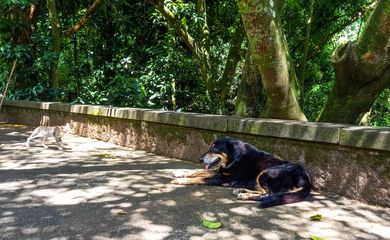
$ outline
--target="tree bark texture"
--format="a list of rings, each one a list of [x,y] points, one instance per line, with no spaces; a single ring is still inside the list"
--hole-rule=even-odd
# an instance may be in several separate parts
[[[294,68],[290,58],[287,45],[278,16],[280,9],[284,1],[256,0],[240,0],[238,2],[240,11],[244,24],[252,53],[252,57],[261,75],[262,82],[267,96],[266,105],[262,113],[262,117],[271,118],[299,120],[307,120],[299,105],[299,88]]]
[[[237,95],[235,106],[235,115],[243,117],[259,117],[262,110],[266,101],[266,97],[263,89],[260,75],[252,59],[250,49],[248,49],[246,55],[240,83]]]
[[[61,33],[61,28],[58,17],[57,13],[56,2],[55,0],[47,0],[47,6],[52,29],[52,34],[51,32],[52,40],[52,53],[56,55],[55,60],[51,63],[50,70],[50,87],[55,88],[59,88],[59,84],[57,74],[58,61],[59,55],[61,51],[61,44],[62,40]]]
[[[345,43],[336,49],[333,56],[333,63],[335,71],[336,79],[330,95],[327,102],[318,119],[323,122],[333,122],[350,123],[355,124],[359,123],[364,114],[369,111],[376,98],[385,88],[390,87],[390,1],[386,0],[379,0],[376,6],[357,41]]]
[[[51,64],[50,75],[50,86],[54,88],[59,88],[60,86],[57,75],[58,61],[62,48],[62,39],[66,37],[71,37],[85,25],[91,17],[99,8],[103,4],[103,0],[95,0],[93,4],[88,8],[86,12],[77,23],[62,33],[62,29],[60,21],[58,17],[56,5],[56,0],[47,0],[47,6],[52,29],[52,51],[56,56],[56,60]]]
[[[35,47],[33,42],[32,35],[36,30],[37,26],[39,8],[38,4],[30,3],[30,4],[26,11],[20,9],[16,7],[9,10],[10,18],[14,20],[17,19],[17,22],[21,22],[15,26],[12,31],[11,37],[11,41],[13,45],[31,45],[32,47],[30,54],[32,54],[28,58],[24,58],[21,62],[18,58],[19,63],[17,67],[15,71],[23,72],[26,69],[32,69],[36,58],[35,53]],[[16,88],[19,88],[23,89],[32,86],[36,85],[39,81],[36,73],[32,73],[28,79],[17,79],[13,86]]]
[[[219,95],[219,101],[221,105],[219,108],[221,114],[226,114],[225,109],[225,103],[226,99],[235,77],[238,64],[241,59],[241,55],[244,53],[241,47],[245,37],[245,31],[241,19],[238,19],[236,23],[236,30],[231,40],[228,55],[224,67],[223,72],[221,76],[216,83],[217,85],[216,89],[219,89],[215,94],[217,98]]]

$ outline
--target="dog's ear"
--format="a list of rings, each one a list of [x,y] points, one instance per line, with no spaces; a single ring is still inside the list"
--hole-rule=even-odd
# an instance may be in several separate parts
[[[242,152],[239,146],[239,142],[238,144],[235,142],[228,142],[227,145],[227,149],[231,158],[232,161],[236,162],[241,160],[242,156]]]

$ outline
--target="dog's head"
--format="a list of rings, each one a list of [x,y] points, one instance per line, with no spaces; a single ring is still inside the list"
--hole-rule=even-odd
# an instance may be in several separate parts
[[[207,152],[202,155],[199,160],[204,164],[205,169],[210,170],[215,170],[221,168],[230,168],[233,164],[241,159],[243,151],[241,144],[244,144],[240,141],[235,139],[229,138],[221,138],[212,142],[212,143]]]

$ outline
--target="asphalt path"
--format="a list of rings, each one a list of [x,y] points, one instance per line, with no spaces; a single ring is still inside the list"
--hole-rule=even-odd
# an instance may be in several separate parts
[[[70,239],[91,239],[95,240],[118,239],[142,240],[153,239],[230,239],[246,240],[263,239],[308,239],[312,236],[328,239],[390,239],[390,209],[366,204],[341,197],[314,193],[304,202],[264,209],[259,209],[257,202],[236,200],[231,188],[204,186],[185,186],[171,184],[172,172],[200,168],[198,164],[122,147],[113,144],[68,134],[64,138],[65,150],[58,150],[52,138],[48,143],[49,149],[40,146],[39,140],[32,140],[30,149],[25,146],[25,142],[32,129],[22,125],[0,124],[0,240],[49,239],[65,240]],[[200,217],[222,223],[222,227],[218,229],[209,229],[203,226]],[[310,216],[319,214],[323,217],[321,221],[310,221]]]

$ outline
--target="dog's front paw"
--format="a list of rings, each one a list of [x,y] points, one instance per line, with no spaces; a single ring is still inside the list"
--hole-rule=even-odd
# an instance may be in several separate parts
[[[243,192],[237,194],[237,199],[240,200],[249,200],[251,195],[247,193],[241,193]]]
[[[186,176],[186,173],[182,171],[175,171],[172,173],[173,177],[178,178],[182,178]]]
[[[242,188],[237,188],[239,189],[234,189],[233,192],[233,194],[237,196],[237,195],[241,193],[245,193],[248,191],[246,189]]]
[[[191,179],[185,178],[177,178],[173,180],[172,179],[171,183],[181,185],[191,184]]]

